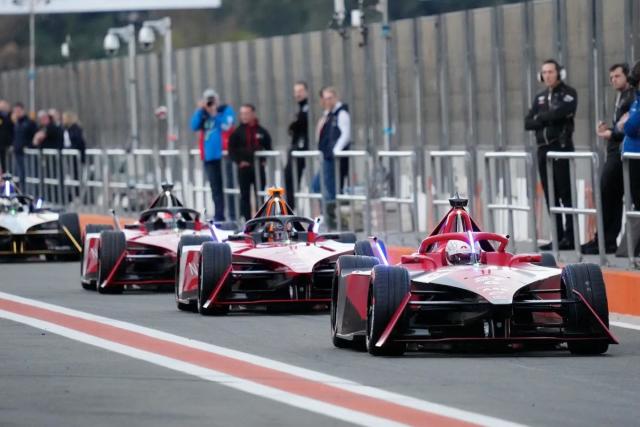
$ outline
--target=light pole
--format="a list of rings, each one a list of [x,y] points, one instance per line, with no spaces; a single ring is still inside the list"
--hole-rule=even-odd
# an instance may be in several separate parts
[[[130,120],[130,144],[127,150],[136,150],[139,146],[137,94],[136,63],[136,47],[135,28],[133,24],[122,27],[110,28],[107,33],[104,40],[104,48],[110,56],[118,52],[120,39],[128,44],[128,93]]]
[[[158,20],[144,21],[138,37],[140,43],[144,49],[150,49],[153,45],[155,41],[155,32],[163,36],[164,40],[163,57],[163,65],[165,84],[165,99],[167,111],[167,146],[170,150],[175,148],[175,144],[178,139],[178,133],[175,124],[174,99],[174,90],[172,41],[171,22],[169,16]]]

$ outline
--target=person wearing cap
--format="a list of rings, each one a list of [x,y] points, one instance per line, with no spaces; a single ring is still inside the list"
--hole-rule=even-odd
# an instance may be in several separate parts
[[[193,131],[198,133],[201,159],[204,163],[204,168],[210,183],[214,207],[214,221],[225,221],[222,170],[223,140],[223,133],[232,128],[235,121],[235,115],[232,108],[227,105],[219,105],[219,95],[212,89],[206,89],[203,93],[203,99],[199,101],[191,120],[191,127]]]

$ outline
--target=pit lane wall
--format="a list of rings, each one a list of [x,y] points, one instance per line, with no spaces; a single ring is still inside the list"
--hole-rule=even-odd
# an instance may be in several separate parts
[[[640,316],[640,272],[635,272],[605,268],[603,271],[605,278],[609,307],[610,311],[615,313],[627,315]],[[82,230],[88,224],[113,224],[113,218],[107,215],[87,214],[80,214],[80,220]],[[416,248],[404,247],[389,247],[388,250],[389,259],[391,263],[399,263],[402,255],[412,254]],[[125,224],[135,222],[130,218],[120,218],[121,224]]]

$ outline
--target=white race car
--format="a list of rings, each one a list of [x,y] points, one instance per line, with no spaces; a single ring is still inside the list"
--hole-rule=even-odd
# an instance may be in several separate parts
[[[81,229],[78,214],[74,213],[60,213],[43,207],[41,200],[35,201],[33,197],[20,193],[12,181],[12,176],[6,173],[3,177],[2,190],[0,196],[0,258],[24,258],[44,255],[47,260],[80,260],[82,245]]]

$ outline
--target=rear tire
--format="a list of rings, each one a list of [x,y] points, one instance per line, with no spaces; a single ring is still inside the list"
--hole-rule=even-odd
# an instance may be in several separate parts
[[[331,333],[333,345],[338,348],[347,348],[357,346],[361,346],[362,343],[360,337],[354,337],[354,340],[348,340],[337,336],[337,310],[339,283],[342,274],[345,270],[362,269],[370,269],[379,264],[378,258],[353,255],[344,255],[339,257],[335,268],[332,286],[332,299],[330,307]]]
[[[61,235],[63,236],[62,241],[69,244],[75,253],[63,257],[63,259],[73,261],[79,260],[81,258],[82,250],[82,236],[79,217],[77,213],[61,213],[58,220]]]
[[[371,257],[375,257],[371,244],[369,240],[359,240],[355,242],[354,253],[354,255]]]
[[[215,288],[223,278],[227,271],[231,266],[232,259],[230,246],[224,243],[212,242],[203,243],[201,250],[200,273],[198,288],[197,307],[200,315],[222,315],[227,314],[229,310],[229,306],[225,305],[215,305],[205,308],[204,305]]]
[[[372,281],[369,294],[366,345],[368,352],[373,355],[398,356],[403,354],[406,349],[406,343],[391,342],[387,341],[381,348],[375,346],[402,300],[410,290],[410,280],[408,270],[402,267],[381,265],[376,265],[373,270]],[[408,326],[408,317],[404,314],[399,320],[395,328],[396,333],[406,330]]]
[[[183,303],[179,301],[179,271],[181,260],[183,246],[201,245],[206,242],[211,241],[211,237],[207,236],[193,235],[183,235],[180,239],[177,251],[177,259],[175,275],[175,281],[174,290],[177,308],[182,311],[197,312],[197,305],[195,302],[187,303]]]
[[[102,231],[107,231],[112,230],[115,228],[111,225],[105,224],[87,224],[85,228],[85,235],[91,233],[99,233]]]
[[[562,274],[562,282],[564,283],[567,299],[580,299],[573,291],[579,292],[593,309],[607,327],[609,327],[609,312],[605,285],[600,266],[593,264],[572,264],[564,267]],[[570,329],[577,331],[586,331],[596,333],[601,332],[601,327],[589,309],[580,302],[569,306],[566,320]],[[609,343],[604,339],[587,341],[568,341],[568,347],[572,354],[587,355],[593,355],[605,353],[608,349]]]
[[[105,230],[100,233],[99,262],[96,287],[99,294],[118,294],[123,292],[123,288],[119,286],[102,288],[100,285],[104,282],[111,273],[120,258],[126,249],[126,239],[124,233],[120,231]]]

